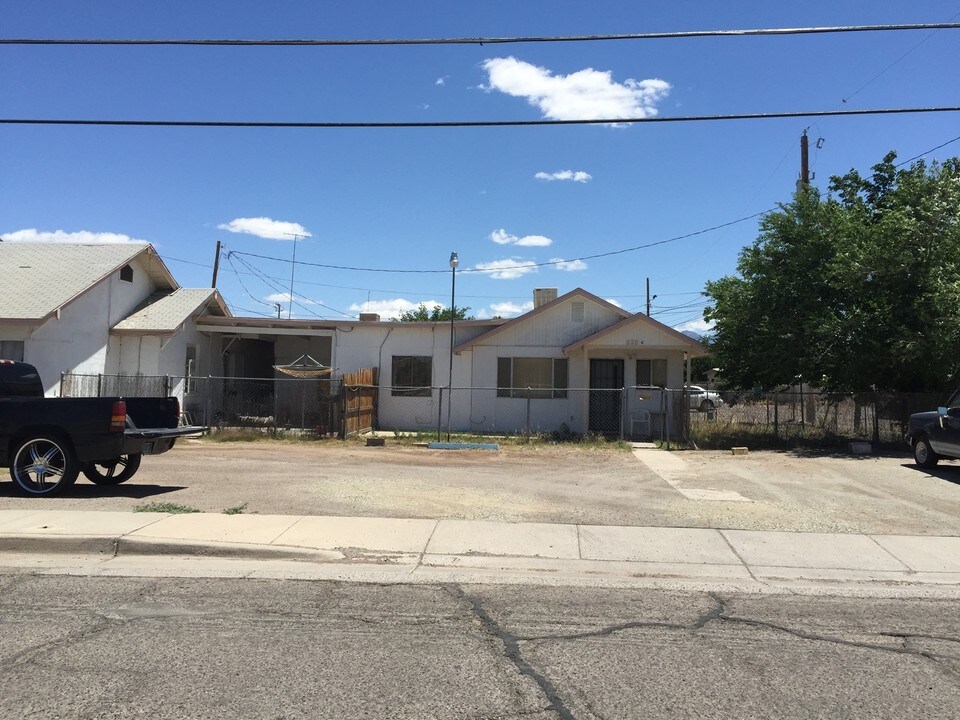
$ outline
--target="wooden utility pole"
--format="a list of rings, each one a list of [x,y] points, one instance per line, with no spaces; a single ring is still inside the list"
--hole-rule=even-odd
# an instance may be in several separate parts
[[[221,241],[218,240],[216,244],[216,251],[212,279],[212,283],[211,287],[215,289],[216,288],[221,250]]]
[[[798,182],[798,189],[809,187],[810,182],[809,173],[808,142],[807,131],[804,130],[801,137],[801,163],[800,178]]]
[[[651,311],[650,284],[649,276],[646,280],[646,313],[649,318]]]

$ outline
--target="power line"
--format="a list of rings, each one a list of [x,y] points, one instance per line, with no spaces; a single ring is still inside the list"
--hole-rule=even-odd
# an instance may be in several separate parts
[[[101,126],[147,127],[262,128],[344,129],[357,128],[446,128],[602,125],[760,120],[815,117],[884,115],[953,112],[960,111],[960,106],[859,109],[844,109],[763,113],[743,113],[720,115],[706,115],[559,120],[453,121],[392,121],[382,122],[348,121],[341,122],[327,121],[249,121],[70,119],[36,118],[0,118],[0,124],[7,125]]]
[[[618,255],[674,242],[703,234],[749,220],[773,211],[772,208],[718,225],[662,240],[622,249],[573,258],[536,263],[531,262],[513,266],[507,266],[488,269],[482,268],[470,268],[460,269],[458,273],[488,273],[521,268],[535,268],[560,265],[581,260],[589,260]],[[448,273],[448,270],[442,270],[369,268],[350,266],[343,266],[301,261],[302,265],[338,270],[368,272],[410,274],[429,274]],[[286,259],[240,251],[232,251],[229,255],[238,255],[279,262],[291,262]]]
[[[0,40],[0,45],[93,45],[134,46],[139,45],[160,46],[357,46],[426,45],[481,45],[536,43],[613,41],[723,37],[778,36],[824,34],[959,29],[960,23],[939,23],[867,25],[783,28],[734,29],[587,35],[435,38],[348,39],[93,39],[9,38]]]
[[[913,157],[896,164],[895,167],[899,167],[918,159],[928,154],[960,140],[960,136],[956,137],[928,150],[921,153]]]

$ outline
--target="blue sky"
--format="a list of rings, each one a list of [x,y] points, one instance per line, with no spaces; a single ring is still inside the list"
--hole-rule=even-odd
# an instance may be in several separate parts
[[[450,304],[449,252],[460,256],[456,300],[478,317],[512,316],[529,308],[535,287],[584,288],[633,312],[645,309],[645,279],[650,277],[654,316],[671,326],[700,329],[704,282],[734,272],[738,251],[756,238],[757,219],[657,247],[590,260],[581,258],[685,235],[765,210],[790,199],[799,170],[799,136],[808,127],[814,183],[825,190],[828,177],[855,168],[865,172],[892,149],[904,160],[960,135],[959,114],[940,114],[619,126],[398,129],[245,129],[0,126],[0,232],[5,239],[144,240],[153,243],[183,287],[209,286],[216,241],[225,245],[218,286],[238,315],[287,315],[294,233],[310,234],[297,242],[293,317],[345,318],[369,309],[385,317],[420,303]],[[318,121],[526,120],[644,114],[685,115],[958,105],[959,30],[807,36],[494,45],[311,48],[0,46],[0,117],[14,118]],[[945,22],[960,16],[960,2],[671,2],[349,2],[0,2],[0,36],[39,38],[403,38],[602,34],[714,29]],[[360,272],[300,263],[435,272]],[[960,154],[959,141],[927,155],[928,160]]]

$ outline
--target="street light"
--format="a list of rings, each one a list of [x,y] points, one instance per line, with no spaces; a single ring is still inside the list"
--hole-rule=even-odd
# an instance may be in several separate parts
[[[459,264],[459,259],[457,254],[454,250],[450,256],[449,263],[452,273],[451,297],[450,318],[450,340],[449,363],[448,388],[447,438],[450,442],[450,431],[452,399],[452,375],[455,332],[454,322],[456,313],[455,308],[455,290],[456,270]]]

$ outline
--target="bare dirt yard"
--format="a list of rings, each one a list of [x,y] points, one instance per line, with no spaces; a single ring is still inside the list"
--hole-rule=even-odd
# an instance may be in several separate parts
[[[9,481],[0,483],[0,509],[77,509],[130,511],[149,502],[177,503],[211,513],[239,507],[245,513],[466,519],[613,525],[701,527],[893,534],[960,535],[960,463],[944,463],[932,472],[918,470],[907,455],[860,457],[836,454],[764,451],[738,457],[722,451],[684,451],[668,453],[669,473],[657,462],[665,451],[582,448],[575,445],[507,447],[498,452],[473,450],[448,451],[402,446],[367,447],[355,442],[218,442],[189,439],[162,456],[145,457],[139,473],[124,485],[100,488],[82,478],[64,496],[56,498],[20,498]]]

